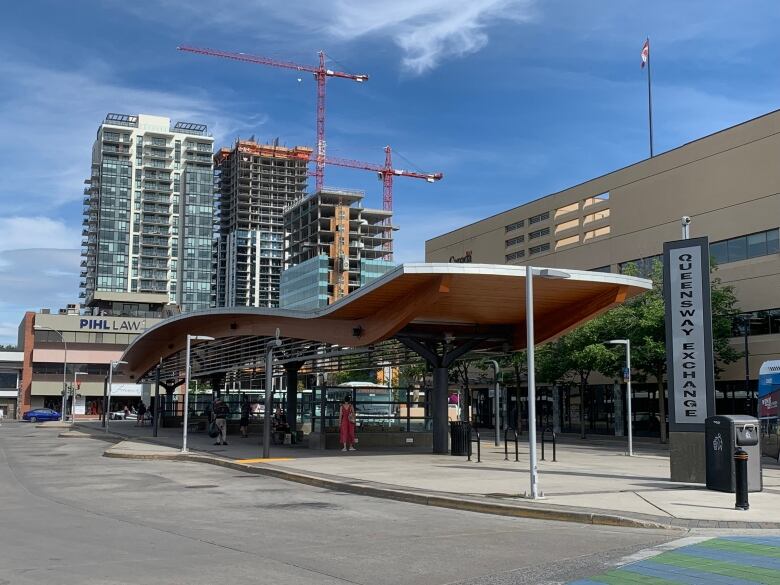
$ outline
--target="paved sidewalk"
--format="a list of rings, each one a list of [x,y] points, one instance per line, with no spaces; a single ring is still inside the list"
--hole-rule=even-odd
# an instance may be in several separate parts
[[[763,536],[757,537],[734,536],[710,539],[662,553],[647,559],[639,561],[588,579],[575,581],[569,585],[633,584],[669,584],[714,585],[780,584],[780,537]]]
[[[750,494],[751,510],[735,511],[733,494],[710,491],[700,485],[675,483],[668,480],[668,453],[655,443],[637,444],[637,456],[629,458],[623,453],[623,445],[610,441],[572,441],[558,445],[557,462],[552,462],[549,447],[546,461],[539,461],[540,486],[546,497],[539,502],[523,498],[529,484],[527,445],[522,445],[517,463],[511,448],[509,461],[504,461],[504,450],[486,442],[482,443],[482,462],[467,461],[465,457],[435,456],[424,450],[392,451],[375,450],[363,452],[317,451],[298,446],[273,446],[270,460],[262,460],[258,438],[229,437],[230,446],[215,446],[204,433],[192,433],[189,438],[190,450],[262,472],[306,482],[316,479],[328,482],[328,487],[347,485],[387,491],[390,498],[396,493],[442,497],[517,509],[603,515],[599,523],[621,523],[626,520],[686,528],[780,528],[780,468],[769,464],[764,471],[764,492]],[[127,456],[155,453],[154,457],[176,458],[181,442],[181,429],[160,429],[160,436],[153,442],[164,447],[152,448],[150,429],[129,423],[111,424],[112,430],[134,440],[113,448]],[[99,426],[81,423],[78,428],[100,435]]]

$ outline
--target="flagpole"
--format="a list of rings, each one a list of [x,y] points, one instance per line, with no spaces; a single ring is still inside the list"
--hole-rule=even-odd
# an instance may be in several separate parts
[[[648,94],[648,107],[649,129],[649,136],[650,158],[654,157],[653,138],[653,129],[652,106],[651,79],[651,60],[649,38],[648,36],[646,40],[648,46],[647,57],[647,72]]]

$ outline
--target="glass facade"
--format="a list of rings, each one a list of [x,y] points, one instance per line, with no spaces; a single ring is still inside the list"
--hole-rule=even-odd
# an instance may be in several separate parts
[[[180,304],[185,311],[209,308],[210,304],[211,288],[211,265],[213,222],[213,176],[210,168],[196,168],[184,171],[184,191],[181,197],[179,215],[181,227],[178,243],[180,248],[178,269],[181,275]]]
[[[327,255],[321,254],[285,270],[281,275],[280,296],[280,307],[287,309],[309,310],[327,306],[328,302],[328,270],[329,260]]]
[[[129,160],[105,156],[100,167],[100,178],[101,192],[96,243],[97,247],[97,276],[94,284],[98,290],[126,292],[128,283],[128,258],[130,207],[130,187],[132,168]]]
[[[363,286],[379,278],[396,267],[394,263],[389,261],[378,259],[360,259],[360,286]]]

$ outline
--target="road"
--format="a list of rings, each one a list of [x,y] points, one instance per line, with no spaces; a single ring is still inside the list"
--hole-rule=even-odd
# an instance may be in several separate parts
[[[61,585],[176,584],[359,584],[394,585],[562,583],[602,572],[626,555],[680,537],[676,532],[615,528],[509,518],[435,508],[335,492],[197,463],[133,461],[100,457],[107,444],[97,439],[58,439],[58,431],[19,422],[0,425],[0,585],[55,584]]]

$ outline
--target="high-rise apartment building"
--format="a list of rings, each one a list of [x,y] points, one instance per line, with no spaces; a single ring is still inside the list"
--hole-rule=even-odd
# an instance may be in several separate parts
[[[238,140],[232,148],[222,148],[215,156],[215,171],[218,193],[218,205],[217,210],[219,230],[214,249],[213,269],[215,280],[212,292],[212,305],[219,307],[243,306],[278,307],[280,279],[283,268],[284,238],[283,212],[285,207],[304,195],[307,185],[307,166],[313,150],[300,146],[289,148],[277,145],[262,145],[252,141]]]
[[[163,298],[176,303],[185,311],[209,307],[210,301],[214,202],[213,187],[213,138],[207,134],[207,125],[183,122],[172,124],[169,118],[149,115],[108,114],[98,129],[92,155],[92,171],[85,187],[81,274],[82,296],[90,305],[96,292],[110,293],[113,301],[120,302],[124,296],[131,300],[143,293],[150,302]]]
[[[364,208],[362,204],[364,195],[361,191],[328,188],[296,201],[285,210],[284,217],[286,237],[285,258],[286,269],[281,275],[281,308],[312,309],[328,305],[374,280],[393,268],[394,264],[388,259],[392,243],[391,211]]]

